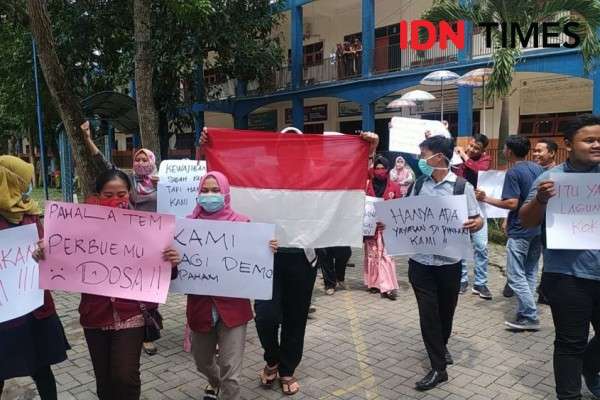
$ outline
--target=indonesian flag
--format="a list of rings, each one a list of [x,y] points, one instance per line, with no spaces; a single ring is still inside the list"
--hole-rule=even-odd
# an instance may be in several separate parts
[[[337,246],[361,246],[369,145],[359,137],[346,135],[336,136],[285,134],[255,131],[212,128],[208,129],[209,143],[206,148],[208,171],[220,171],[228,177],[231,185],[232,208],[236,211],[247,215],[255,222],[273,223],[277,225],[277,238],[281,247],[314,248]]]

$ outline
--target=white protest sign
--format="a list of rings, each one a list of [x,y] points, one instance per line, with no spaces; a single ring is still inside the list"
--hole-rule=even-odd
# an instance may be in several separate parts
[[[161,162],[159,170],[159,180],[157,188],[157,212],[161,213],[170,214],[180,217],[184,217],[191,214],[196,205],[196,199],[198,192],[198,187],[200,179],[206,174],[207,169],[205,161],[185,160],[165,160]]]
[[[374,204],[377,202],[383,201],[384,199],[370,196],[366,196],[365,201],[365,213],[363,221],[363,236],[372,236],[375,234],[376,226],[376,212]]]
[[[469,231],[462,226],[468,220],[467,201],[465,195],[435,197],[431,196],[415,196],[376,203],[377,220],[385,224],[384,237],[385,247],[389,255],[431,254],[460,259],[473,259],[473,254]]]
[[[600,250],[600,173],[556,173],[549,176],[555,183],[556,196],[549,200],[546,212],[546,228],[547,248],[554,249]]]
[[[36,224],[25,225],[0,231],[0,323],[25,315],[43,305],[44,291],[39,288],[39,272],[37,263],[32,258],[32,253],[37,248],[38,234]]]
[[[409,153],[410,154],[420,154],[419,144],[426,139],[425,132],[430,131],[432,136],[442,135],[449,138],[452,137],[441,121],[421,119],[398,117],[393,117],[390,123],[389,140],[389,151]]]
[[[487,171],[479,171],[477,184],[477,188],[484,191],[486,195],[497,199],[501,199],[505,176],[505,171],[491,170]],[[483,214],[487,218],[507,218],[509,210],[499,208],[483,202],[478,202]]]
[[[170,291],[179,293],[268,300],[272,298],[273,267],[273,254],[269,246],[269,241],[275,238],[275,225],[271,224],[204,220],[196,219],[178,219],[174,244],[175,248],[181,253],[182,261],[178,267],[178,277],[171,282]]]

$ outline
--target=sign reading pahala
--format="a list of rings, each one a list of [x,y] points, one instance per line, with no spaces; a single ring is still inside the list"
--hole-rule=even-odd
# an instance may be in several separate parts
[[[425,196],[415,196],[399,199],[375,203],[375,207],[377,214],[377,220],[385,224],[384,239],[387,252],[391,255],[431,254],[460,259],[472,259],[473,255],[469,231],[462,226],[468,219],[466,195],[437,197]]]
[[[204,220],[196,219],[178,219],[174,244],[182,256],[177,279],[172,282],[170,291],[179,293],[268,300],[272,298],[273,266],[273,254],[269,246],[269,241],[275,238],[275,225],[271,224]]]
[[[52,202],[48,202],[45,209],[44,230],[45,259],[40,264],[40,286],[45,289],[60,290],[151,302],[164,303],[167,296],[171,274],[171,264],[163,260],[162,252],[172,244],[175,225],[175,216],[92,205]]]
[[[36,224],[25,225],[0,231],[0,323],[9,320],[22,316],[34,310],[42,305],[44,297],[43,290],[39,289],[39,278],[38,265],[32,258],[32,253],[37,248],[38,234]]]
[[[568,249],[585,250],[600,249],[600,174],[594,173],[558,173],[550,175],[550,179],[554,181],[557,195],[549,200],[546,213],[546,231],[548,248],[555,249]]]

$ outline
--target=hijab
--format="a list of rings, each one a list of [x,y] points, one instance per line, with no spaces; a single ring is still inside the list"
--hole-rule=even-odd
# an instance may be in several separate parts
[[[387,174],[385,179],[378,179],[374,173],[372,180],[373,189],[376,197],[382,198],[385,192],[388,183],[388,179]],[[380,164],[384,166],[386,171],[389,171],[389,161],[385,157],[381,156],[377,156],[374,162],[374,169]]]
[[[198,203],[192,213],[188,218],[195,219],[223,220],[230,221],[249,222],[250,220],[247,216],[236,213],[231,208],[230,184],[226,176],[220,172],[212,171],[206,174],[200,181],[198,189],[198,194],[201,194],[201,189],[206,179],[211,178],[215,179],[220,189],[220,193],[224,196],[224,207],[219,211],[212,213],[206,212]]]
[[[407,179],[412,176],[412,172],[407,165],[405,160],[402,156],[398,156],[395,161],[394,168],[390,172],[390,176],[393,181],[399,184]],[[398,161],[403,161],[404,165],[400,168],[398,168]]]
[[[4,217],[10,224],[19,224],[22,222],[24,215],[41,215],[41,210],[38,204],[33,200],[28,198],[24,198],[23,194],[27,192],[34,175],[34,166],[24,161],[17,157],[5,155],[0,157],[0,216]]]
[[[133,158],[133,163],[135,189],[138,194],[147,195],[157,191],[150,177],[156,173],[156,158],[153,152],[147,149],[143,148],[134,153]],[[135,159],[139,153],[145,154],[148,159],[148,162],[136,164]]]

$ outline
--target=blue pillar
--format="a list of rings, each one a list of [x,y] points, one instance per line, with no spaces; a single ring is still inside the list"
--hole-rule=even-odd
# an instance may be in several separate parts
[[[374,0],[362,0],[362,43],[363,47],[362,58],[362,77],[368,77],[372,75],[375,43],[375,11]]]
[[[291,74],[291,81],[293,90],[302,87],[303,73],[303,11],[301,6],[296,6],[294,5],[291,10],[291,63],[292,67]]]
[[[237,129],[248,129],[248,114],[242,115],[235,113],[234,112],[234,128]]]
[[[472,92],[473,92],[471,87],[459,86],[458,89],[458,93],[459,97],[458,101],[459,105],[458,116],[458,137],[468,137],[472,136],[473,124],[473,99]]]
[[[136,84],[134,79],[129,80],[129,96],[132,97],[137,103],[136,90]],[[141,148],[141,142],[139,134],[139,132],[130,132],[133,136],[133,146],[134,150],[137,149]]]
[[[373,132],[375,128],[375,108],[374,103],[361,103],[362,125],[362,131],[369,131]]]
[[[112,155],[114,147],[114,129],[112,125],[113,124],[108,123],[107,134],[105,138],[104,145],[104,156],[106,160],[110,160],[112,163]]]
[[[473,31],[473,25],[471,21],[465,20],[465,45],[463,49],[459,51],[458,58],[459,62],[464,63],[470,61],[472,58],[472,53]],[[459,0],[460,5],[467,6],[471,6],[471,0]]]
[[[200,138],[202,129],[205,125],[205,116],[203,111],[201,112],[193,113],[194,123],[194,130],[195,138],[194,142],[196,146],[200,146]]]
[[[246,96],[247,90],[247,82],[245,81],[240,80],[236,80],[235,87],[235,93],[236,97],[242,97]]]
[[[593,96],[592,113],[596,115],[600,115],[600,68],[596,68],[591,72],[590,77],[593,82]]]
[[[300,130],[300,131],[304,131],[304,99],[298,96],[294,96],[292,99],[292,126]]]
[[[73,178],[72,161],[71,150],[65,130],[62,125],[59,134],[59,144],[61,183],[63,197],[63,201],[68,202],[73,202]]]

